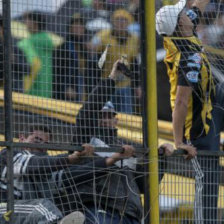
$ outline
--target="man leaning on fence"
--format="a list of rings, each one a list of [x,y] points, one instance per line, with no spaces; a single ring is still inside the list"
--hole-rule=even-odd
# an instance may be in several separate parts
[[[79,200],[76,190],[75,184],[82,181],[92,179],[102,174],[102,170],[105,169],[121,159],[125,156],[130,157],[133,152],[129,149],[125,149],[123,154],[115,153],[106,158],[97,158],[84,165],[74,165],[79,163],[82,157],[89,156],[93,153],[93,146],[85,144],[83,147],[83,151],[79,152],[77,151],[69,155],[67,154],[63,154],[56,156],[49,156],[46,149],[33,148],[19,149],[15,149],[13,158],[14,174],[14,187],[15,209],[15,223],[19,224],[54,223],[62,219],[60,223],[65,224],[70,223],[71,220],[76,219],[75,224],[79,224],[85,218],[79,213],[73,213],[62,220],[63,216],[75,211],[79,206],[77,205]],[[1,173],[0,184],[0,223],[5,223],[6,206],[7,198],[7,175],[6,156],[7,150],[3,149],[0,153],[0,169]],[[21,136],[20,141],[25,143],[46,144],[51,140],[51,132],[47,126],[43,125],[36,125],[31,127],[32,128],[30,133],[27,137]],[[66,205],[68,202],[75,205],[72,211],[68,209],[71,206]],[[73,190],[69,190],[72,194],[68,195],[68,188]],[[95,172],[92,172],[94,166],[96,167]]]
[[[171,85],[170,93],[171,97],[171,104],[173,112],[173,129],[175,144],[177,148],[189,148],[200,150],[218,151],[220,142],[220,132],[223,126],[223,108],[224,102],[223,87],[223,83],[216,84],[211,69],[210,64],[204,51],[202,44],[197,36],[197,28],[206,6],[210,0],[197,0],[191,1],[187,9],[186,4],[186,0],[181,0],[175,5],[170,5],[162,7],[157,13],[156,18],[156,28],[158,33],[164,37],[164,46],[166,50],[166,56],[165,61]],[[217,223],[217,206],[218,196],[219,174],[219,167],[218,158],[214,157],[200,157],[199,162],[204,173],[203,200],[203,209],[204,223]]]

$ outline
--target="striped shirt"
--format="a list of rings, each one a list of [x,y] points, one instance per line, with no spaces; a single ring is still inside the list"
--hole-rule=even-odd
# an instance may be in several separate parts
[[[178,37],[164,37],[164,46],[166,50],[166,55],[165,62],[167,66],[167,69],[171,87],[170,92],[171,107],[174,109],[175,101],[176,100],[177,86],[188,86],[192,88],[192,93],[188,102],[188,110],[184,128],[184,134],[185,139],[190,140],[194,140],[200,137],[207,135],[210,128],[212,117],[211,113],[213,108],[212,104],[214,100],[215,92],[215,87],[213,78],[209,62],[203,50],[202,45],[198,38],[195,36],[190,37],[186,37],[182,38]]]
[[[45,153],[38,152],[32,153],[27,150],[20,150],[16,149],[12,152],[14,153],[13,160],[14,187],[14,194],[17,199],[32,199],[42,197],[52,197],[53,189],[58,189],[62,185],[61,183],[62,169],[68,168],[68,163],[67,156],[49,156]],[[0,191],[7,193],[7,150],[5,149],[0,152]]]

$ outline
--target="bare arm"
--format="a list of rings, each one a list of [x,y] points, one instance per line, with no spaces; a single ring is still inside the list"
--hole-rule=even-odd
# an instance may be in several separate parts
[[[195,147],[191,145],[187,145],[183,143],[183,138],[184,134],[183,129],[184,131],[184,126],[187,114],[187,109],[189,98],[192,92],[192,88],[188,86],[178,86],[177,89],[177,94],[174,111],[173,112],[173,127],[174,139],[176,148],[181,149],[185,149],[183,150],[187,151],[187,155],[185,157],[186,159],[190,159],[196,156],[197,154],[196,148]]]
[[[184,130],[184,126],[187,114],[187,109],[189,98],[192,92],[192,88],[190,87],[182,86],[178,86],[177,89],[177,93],[174,110],[173,113],[173,130],[175,145],[177,148],[181,143],[182,145],[182,140],[184,135],[183,130]]]

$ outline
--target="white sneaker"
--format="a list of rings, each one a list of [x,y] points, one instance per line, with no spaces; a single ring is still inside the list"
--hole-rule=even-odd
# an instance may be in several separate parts
[[[85,217],[83,213],[79,211],[74,211],[76,212],[73,212],[63,218],[59,223],[60,224],[83,224],[85,220]]]

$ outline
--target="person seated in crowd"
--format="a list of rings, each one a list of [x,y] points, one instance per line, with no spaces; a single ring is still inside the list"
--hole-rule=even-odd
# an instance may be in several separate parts
[[[17,40],[13,38],[12,37],[11,57],[11,61],[12,79],[13,79],[12,84],[12,90],[18,92],[23,92],[23,76],[29,72],[29,67],[25,58],[25,56],[21,50],[17,47]],[[0,16],[0,88],[3,88],[4,84],[3,82],[4,70],[4,66],[3,68],[4,63],[4,59],[3,48],[4,44],[3,43],[3,19],[1,15]]]
[[[123,9],[120,9],[115,11],[111,17],[112,29],[105,29],[97,33],[91,40],[87,45],[88,50],[93,54],[96,53],[101,54],[109,44],[107,57],[101,75],[104,79],[111,70],[114,63],[124,55],[127,57],[127,61],[130,65],[130,69],[133,73],[139,70],[136,67],[135,59],[139,52],[139,38],[135,35],[128,32],[127,27],[134,22],[133,16],[127,11]],[[131,113],[133,112],[133,97],[131,91],[131,81],[130,77],[125,77],[122,73],[117,77],[116,84],[116,88],[115,93],[112,97],[112,102],[114,103],[115,107],[118,112]],[[86,75],[88,76],[87,81],[88,81],[87,86],[94,87],[99,80],[100,76],[100,71],[98,68],[98,73],[93,73],[90,69],[90,72]],[[91,75],[94,74],[94,76]]]
[[[129,32],[134,34],[138,36],[139,38],[140,36],[140,1],[138,0],[131,0],[128,5],[127,8],[128,11],[132,14],[134,18],[134,22],[128,26],[128,30]]]
[[[87,52],[85,46],[85,27],[84,20],[83,16],[79,13],[75,13],[71,19],[70,23],[68,26],[68,34],[63,44],[55,50],[53,54],[53,73],[54,77],[53,86],[53,97],[57,99],[64,100],[71,100],[77,102],[83,101],[84,95],[84,80],[83,80],[86,67],[86,56]]]
[[[29,12],[24,14],[24,19],[29,32],[31,33],[29,37],[18,42],[19,49],[23,51],[25,55],[26,59],[30,66],[30,73],[24,79],[24,92],[31,95],[46,97],[52,97],[52,55],[54,46],[51,38],[45,30],[46,23],[44,15],[38,11]]]
[[[81,198],[86,219],[85,224],[96,223],[100,224],[107,223],[127,223],[134,224],[141,223],[143,209],[141,204],[140,193],[144,193],[142,188],[144,175],[143,168],[136,158],[124,158],[122,162],[115,163],[105,175],[95,179],[87,180],[83,183],[79,183],[76,185],[77,191],[82,193]],[[112,71],[107,79],[102,79],[93,90],[84,104],[76,118],[76,125],[74,128],[73,144],[81,145],[85,142],[89,143],[96,147],[107,147],[119,146],[127,150],[136,151],[132,145],[122,145],[122,141],[118,139],[117,129],[116,127],[117,123],[116,112],[112,104],[109,100],[114,93],[115,89],[115,81],[120,72],[119,69],[119,64],[123,62],[119,60],[114,63]],[[161,147],[163,147],[166,155],[171,155],[173,151],[173,146],[166,144]],[[95,153],[94,157],[104,158],[111,155],[111,153]],[[195,151],[187,151],[189,158],[195,156]],[[92,158],[87,158],[82,161],[83,164],[90,162]],[[165,161],[161,159],[160,167],[165,165]],[[163,178],[161,174],[160,179]]]
[[[111,28],[110,17],[110,11],[107,10],[107,5],[105,0],[93,0],[92,2],[92,6],[89,10],[89,7],[86,11],[84,8],[84,15],[86,22],[86,28],[89,36],[91,37],[98,32],[103,29],[109,29]]]

